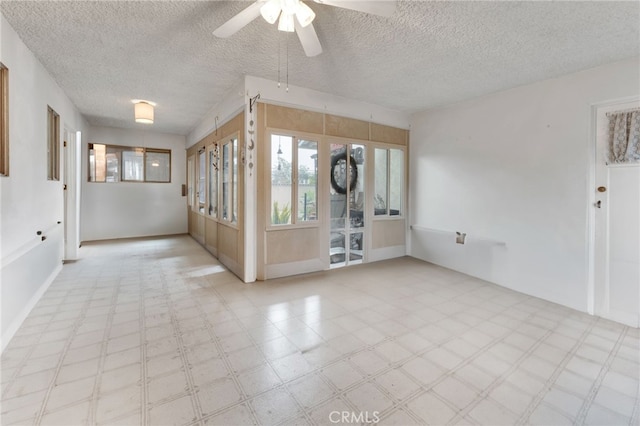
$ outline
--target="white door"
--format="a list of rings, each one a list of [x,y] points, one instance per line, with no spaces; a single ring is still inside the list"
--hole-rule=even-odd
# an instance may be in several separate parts
[[[640,326],[640,164],[607,164],[606,157],[608,145],[608,118],[606,113],[640,107],[640,100],[596,107],[595,113],[596,125],[596,147],[595,184],[592,189],[595,201],[593,206],[595,230],[594,241],[594,314],[635,327]]]

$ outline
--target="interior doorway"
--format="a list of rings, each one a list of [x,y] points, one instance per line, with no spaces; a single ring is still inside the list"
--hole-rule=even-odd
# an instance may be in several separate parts
[[[80,146],[81,132],[76,132],[69,129],[65,126],[63,133],[63,146],[62,155],[64,164],[63,173],[63,210],[64,242],[64,261],[77,260],[80,243],[79,223],[80,209]]]
[[[640,163],[614,163],[608,160],[609,128],[609,119],[607,115],[614,112],[640,108],[640,99],[636,98],[631,100],[594,106],[595,134],[595,177],[591,191],[593,202],[591,216],[594,224],[592,235],[593,248],[592,257],[593,272],[592,311],[597,315],[635,327],[640,326]]]

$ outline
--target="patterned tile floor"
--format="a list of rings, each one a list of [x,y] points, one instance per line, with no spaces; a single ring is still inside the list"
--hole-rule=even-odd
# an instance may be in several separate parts
[[[482,424],[486,425],[567,424],[639,425],[639,330],[596,318],[410,258],[405,258],[248,285],[241,283],[188,236],[175,237],[93,243],[81,248],[82,260],[66,265],[2,355],[2,425],[174,425],[267,425],[346,424],[376,422],[386,425],[439,424]]]

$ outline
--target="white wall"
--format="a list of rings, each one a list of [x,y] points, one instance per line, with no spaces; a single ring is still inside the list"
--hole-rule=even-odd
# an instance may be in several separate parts
[[[60,116],[60,140],[62,141],[65,126],[71,131],[85,131],[86,123],[76,108],[2,16],[0,20],[0,61],[9,68],[9,114],[10,176],[0,178],[0,253],[2,260],[0,279],[2,306],[2,348],[4,348],[23,320],[61,268],[64,235],[62,231],[63,225],[56,222],[64,220],[63,181],[47,181],[47,105],[51,106]],[[36,234],[38,230],[45,231],[47,238],[44,242]],[[61,146],[61,178],[64,173],[63,151]]]
[[[82,186],[81,241],[148,236],[178,234],[187,232],[186,198],[181,195],[181,186],[186,183],[186,162],[185,137],[180,135],[157,133],[145,130],[98,127],[91,126],[82,144]],[[172,149],[171,162],[171,183],[138,183],[130,182],[108,183],[93,183],[87,181],[88,143],[168,149]]]
[[[411,255],[479,277],[516,290],[584,311],[588,310],[588,219],[593,191],[589,178],[594,163],[591,104],[640,94],[640,61],[636,58],[498,93],[445,108],[414,114],[411,121],[410,192],[410,219],[416,226],[411,233]],[[469,245],[455,245],[452,231],[467,232]],[[503,247],[483,239],[507,243]]]

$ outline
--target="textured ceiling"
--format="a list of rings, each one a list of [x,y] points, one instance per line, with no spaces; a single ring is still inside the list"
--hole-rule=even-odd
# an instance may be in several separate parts
[[[317,14],[314,24],[325,52],[315,58],[306,57],[295,35],[289,36],[289,83],[408,112],[449,104],[492,92],[640,55],[640,2],[526,2],[398,1],[396,12],[391,18],[383,18],[307,1]],[[284,81],[287,38],[260,17],[227,40],[214,37],[211,32],[250,3],[246,2],[166,1],[0,1],[1,12],[92,125],[133,127],[132,97],[157,101],[155,131],[185,134],[247,74],[274,80],[278,79],[279,37],[282,55],[282,77]]]

